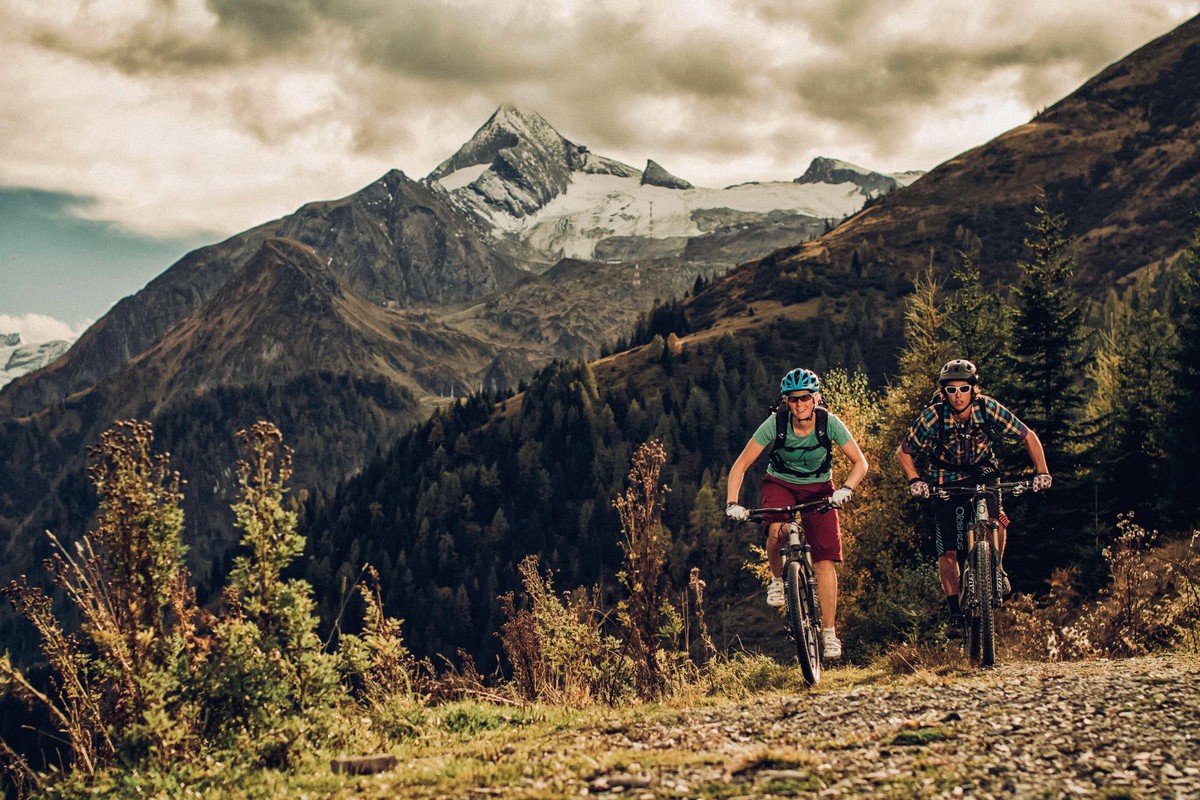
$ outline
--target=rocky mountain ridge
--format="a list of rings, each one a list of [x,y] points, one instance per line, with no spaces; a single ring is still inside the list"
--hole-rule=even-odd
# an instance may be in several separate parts
[[[427,180],[451,179],[454,173],[486,165],[482,173],[463,188],[459,195],[469,207],[496,209],[514,217],[522,217],[535,212],[567,189],[573,172],[633,177],[640,173],[635,168],[592,153],[585,147],[566,140],[539,114],[521,111],[511,104],[503,104],[489,119],[457,152],[431,172]]]
[[[900,173],[896,175],[885,175],[847,162],[825,157],[818,157],[813,159],[805,173],[794,181],[801,184],[824,183],[830,184],[851,183],[859,187],[860,193],[869,198],[888,193],[909,184],[923,173],[917,172]]]

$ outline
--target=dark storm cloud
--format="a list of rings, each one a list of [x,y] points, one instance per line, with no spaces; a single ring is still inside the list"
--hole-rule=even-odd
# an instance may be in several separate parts
[[[267,44],[273,49],[284,49],[293,43],[304,40],[319,22],[320,11],[311,3],[288,0],[206,0],[207,9],[217,16],[224,28],[246,32],[256,41]]]
[[[366,29],[357,32],[355,38],[356,52],[363,62],[408,77],[485,87],[536,76],[540,72],[539,58],[529,52],[532,37],[508,28],[504,23],[465,9],[418,3],[405,3],[375,19]]]
[[[379,2],[365,0],[205,0],[217,24],[204,29],[179,24],[173,3],[156,3],[116,36],[97,38],[85,28],[43,28],[34,35],[40,45],[91,60],[109,62],[125,71],[173,71],[245,64],[289,53],[303,59],[336,42],[345,41],[359,62],[407,77],[481,86],[495,86],[528,81],[586,81],[596,92],[639,90],[692,93],[701,96],[726,96],[744,91],[756,67],[753,43],[739,40],[735,29],[701,30],[686,39],[674,39],[637,18],[616,16],[609,11],[581,10],[571,24],[531,9],[509,14],[504,3],[472,6],[431,2]]]
[[[304,0],[205,0],[204,11],[212,17],[201,22],[172,0],[155,0],[141,9],[139,17],[128,20],[123,27],[112,29],[90,18],[85,3],[75,21],[69,25],[41,23],[33,25],[30,38],[35,44],[91,62],[109,64],[128,74],[172,74],[236,67],[287,54],[307,55],[319,47],[324,15],[318,5]]]
[[[656,101],[685,105],[735,103],[753,94],[749,83],[756,75],[753,55],[726,32],[701,29],[683,38],[644,19],[618,16],[600,9],[579,10],[569,24],[551,15],[536,13],[503,13],[502,6],[466,8],[429,3],[410,3],[394,8],[356,29],[352,47],[360,62],[398,79],[442,86],[441,101],[464,101],[484,93],[496,103],[509,100],[535,107],[587,143],[621,147],[645,139],[645,119],[637,117],[633,107]],[[355,142],[361,146],[387,146],[385,120],[363,118]],[[358,3],[347,6],[327,6],[324,13],[346,26],[364,8]],[[372,104],[382,111],[389,105],[385,95]]]
[[[1137,43],[1143,37],[1114,22],[1120,15],[1100,13],[1089,16],[1065,13],[1041,21],[996,8],[989,19],[983,9],[968,18],[955,19],[953,8],[936,9],[934,3],[918,2],[883,4],[857,0],[797,5],[769,0],[747,3],[749,11],[778,29],[795,31],[812,43],[811,57],[790,62],[772,76],[788,104],[815,119],[851,126],[862,135],[877,139],[896,135],[912,124],[906,121],[923,108],[946,106],[995,77],[1010,82],[1025,103],[1035,108],[1054,100]]]
[[[249,48],[247,42],[231,37],[198,37],[157,23],[154,18],[134,24],[120,36],[99,38],[76,29],[42,28],[31,32],[30,41],[40,47],[68,55],[87,62],[110,65],[126,74],[168,74],[225,67],[245,61]]]
[[[578,86],[586,86],[594,101],[604,106],[607,97],[632,93],[681,93],[711,97],[744,93],[749,60],[731,40],[706,32],[688,40],[670,41],[640,20],[617,18],[610,14],[582,11],[571,26],[545,16],[517,15],[510,18],[478,10],[419,3],[405,5],[380,18],[358,37],[358,52],[364,62],[404,75],[477,87],[501,87],[535,83],[543,85],[547,94],[570,93]]]

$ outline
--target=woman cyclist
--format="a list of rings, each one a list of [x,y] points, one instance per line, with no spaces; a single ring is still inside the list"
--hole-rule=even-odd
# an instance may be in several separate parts
[[[762,484],[761,499],[762,507],[784,507],[827,497],[835,510],[848,501],[868,470],[868,461],[841,419],[820,406],[820,382],[812,370],[796,367],[780,380],[781,407],[761,424],[729,470],[726,515],[737,522],[749,519],[749,511],[738,503],[745,473],[768,447],[775,442]],[[837,510],[803,516],[803,530],[812,552],[822,619],[824,658],[839,659],[842,648],[835,629],[838,589],[836,564],[843,560],[840,526]],[[784,601],[782,548],[786,529],[786,514],[777,514],[767,520],[767,542],[768,564],[772,578],[767,591],[767,605],[782,606]],[[834,444],[851,460],[852,468],[843,485],[835,490],[831,478],[831,467]]]

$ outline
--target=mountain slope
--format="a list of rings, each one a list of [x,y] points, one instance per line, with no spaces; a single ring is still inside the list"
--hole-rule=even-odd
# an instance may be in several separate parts
[[[859,279],[850,268],[893,270],[909,276],[931,260],[944,271],[957,263],[959,250],[972,250],[986,280],[1012,281],[1035,205],[1046,202],[1050,211],[1067,215],[1079,267],[1076,277],[1082,291],[1093,294],[1130,275],[1175,257],[1187,243],[1200,205],[1200,88],[1200,19],[1195,18],[1116,63],[1029,122],[943,164],[909,186],[882,197],[819,240],[785,249],[735,271],[696,301],[697,323],[715,324],[747,301],[758,299],[790,300],[784,277],[809,270],[851,289]]]
[[[167,333],[154,346],[131,361],[110,385],[139,384],[136,396],[153,399],[160,408],[191,394],[200,394],[219,387],[233,388],[250,384],[286,381],[303,372],[330,372],[356,376],[385,375],[399,384],[407,382],[398,368],[384,356],[392,346],[390,336],[371,325],[373,318],[387,313],[349,291],[337,277],[327,270],[316,250],[292,240],[276,238],[266,240],[260,249],[206,304]],[[126,408],[113,408],[116,414],[127,413]],[[117,396],[132,396],[118,389]]]
[[[0,449],[0,466],[8,478],[0,488],[0,527],[4,575],[27,574],[45,553],[46,541],[35,534],[48,527],[67,540],[78,534],[89,514],[85,475],[86,451],[79,445],[93,443],[114,419],[138,417],[154,422],[161,448],[170,452],[191,490],[187,494],[189,565],[203,579],[220,567],[235,537],[227,507],[233,498],[233,432],[263,418],[276,422],[297,454],[295,480],[302,487],[324,487],[361,469],[377,443],[400,435],[425,416],[411,388],[414,378],[393,358],[392,313],[358,297],[327,270],[325,262],[311,248],[290,240],[269,239],[214,296],[153,346],[111,376],[32,417],[4,421],[0,436],[9,446]]]
[[[0,416],[23,416],[96,384],[158,341],[165,333],[215,295],[224,284],[269,237],[290,238],[320,251],[331,273],[364,298],[376,304],[401,307],[469,301],[514,283],[523,273],[484,242],[480,233],[444,200],[444,196],[394,170],[353,195],[334,201],[307,204],[290,216],[250,229],[225,241],[187,254],[135,295],[124,299],[79,338],[68,354],[46,369],[16,380],[0,391]]]

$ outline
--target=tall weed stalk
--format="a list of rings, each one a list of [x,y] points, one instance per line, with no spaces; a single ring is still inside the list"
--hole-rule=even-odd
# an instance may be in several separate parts
[[[662,505],[669,487],[659,484],[661,469],[666,457],[662,442],[651,440],[642,445],[634,455],[626,489],[613,502],[622,524],[622,546],[625,556],[625,568],[617,575],[629,594],[618,606],[618,618],[623,628],[634,671],[635,688],[640,698],[651,699],[660,696],[666,687],[667,671],[660,653],[659,631],[671,616],[663,610],[670,607],[664,584],[663,566],[670,541],[661,523]]]
[[[153,454],[153,432],[148,422],[118,422],[92,450],[89,474],[101,500],[96,528],[71,547],[50,534],[54,552],[45,563],[46,573],[75,609],[79,627],[69,631],[56,615],[48,592],[23,577],[3,589],[10,602],[37,630],[51,675],[48,688],[34,683],[5,656],[0,657],[0,687],[45,708],[64,744],[62,768],[42,773],[6,742],[0,742],[0,756],[19,795],[42,793],[54,782],[98,783],[101,772],[121,773],[118,782],[137,795],[168,796],[174,773],[204,761],[249,767],[287,767],[308,745],[335,746],[352,734],[340,720],[355,709],[355,696],[340,680],[337,657],[325,651],[318,636],[310,585],[282,575],[305,545],[285,496],[292,456],[275,426],[262,421],[237,435],[246,458],[237,464],[240,492],[233,507],[243,540],[217,613],[199,610],[185,570],[181,482],[165,454]],[[390,692],[414,695],[414,668],[400,638],[399,622],[383,617],[375,595],[367,595],[367,618],[357,665],[368,702]]]

